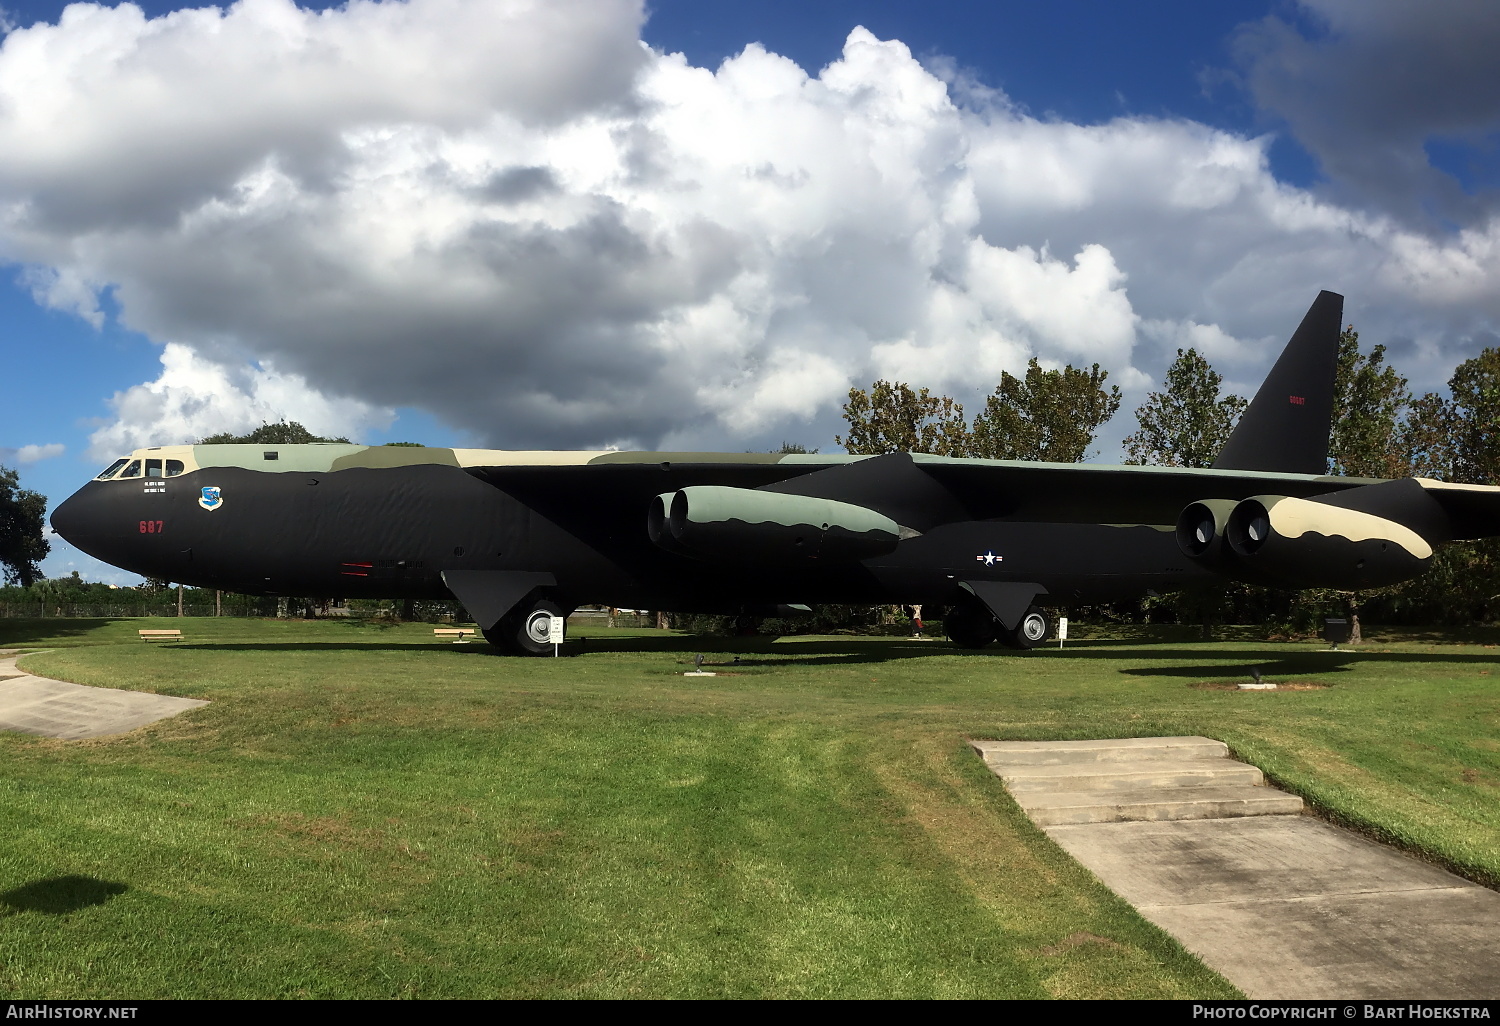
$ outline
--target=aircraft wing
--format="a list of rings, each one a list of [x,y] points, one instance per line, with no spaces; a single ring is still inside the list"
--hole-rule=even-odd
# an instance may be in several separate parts
[[[951,458],[902,453],[866,458],[832,457],[830,462],[719,462],[715,454],[676,454],[667,462],[642,452],[651,461],[595,463],[569,466],[470,466],[467,471],[561,522],[597,518],[606,510],[645,521],[648,504],[656,495],[693,485],[718,485],[830,499],[872,509],[909,528],[924,532],[945,523],[973,520],[1000,520],[1171,525],[1189,502],[1272,493],[1304,497],[1372,483],[1359,479],[1279,473],[1085,464],[1060,464]]]

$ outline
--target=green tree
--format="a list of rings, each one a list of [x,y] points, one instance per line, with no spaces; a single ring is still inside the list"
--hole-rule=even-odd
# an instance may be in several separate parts
[[[1458,366],[1448,382],[1452,399],[1430,392],[1410,402],[1396,435],[1395,449],[1405,474],[1462,483],[1500,484],[1500,349],[1489,348]]]
[[[1470,542],[1456,542],[1438,547],[1429,569],[1420,577],[1370,595],[1365,604],[1389,623],[1467,625],[1500,620],[1500,539],[1491,538]]]
[[[948,456],[966,456],[968,447],[968,429],[961,404],[946,396],[933,396],[926,387],[913,391],[906,383],[877,380],[868,391],[852,387],[842,411],[850,430],[847,437],[836,436],[836,442],[851,454],[876,455],[900,452],[917,452]]]
[[[1500,484],[1500,348],[1490,347],[1458,366],[1449,382],[1452,397],[1449,426],[1452,443],[1452,480],[1480,484]]]
[[[348,443],[348,439],[343,437],[333,438],[316,436],[298,422],[283,420],[275,423],[266,422],[247,434],[237,435],[227,432],[216,434],[200,439],[199,444],[248,444],[287,445],[325,442]]]
[[[1431,392],[1414,401],[1402,426],[1399,444],[1411,474],[1462,483],[1500,484],[1500,350],[1492,347],[1458,366],[1449,381],[1451,400]],[[1386,615],[1408,622],[1465,625],[1500,618],[1500,538],[1450,543],[1439,548],[1428,571],[1421,577],[1386,591],[1378,598]]]
[[[1452,405],[1440,394],[1429,392],[1411,402],[1399,427],[1396,440],[1396,450],[1403,475],[1451,480],[1454,468],[1454,433]]]
[[[1238,395],[1220,395],[1222,378],[1194,348],[1178,349],[1176,358],[1167,371],[1162,392],[1151,392],[1146,401],[1135,412],[1140,429],[1125,439],[1128,464],[1199,468],[1210,467],[1249,402]]]
[[[1386,346],[1376,344],[1367,356],[1359,351],[1358,332],[1350,324],[1340,336],[1329,448],[1329,473],[1354,477],[1377,478],[1398,478],[1409,474],[1409,462],[1402,451],[1400,423],[1411,401],[1406,379],[1384,362]]]
[[[1492,347],[1458,366],[1449,381],[1451,399],[1432,392],[1410,401],[1394,436],[1393,476],[1410,475],[1463,483],[1500,484],[1500,351]],[[1500,617],[1500,538],[1453,542],[1438,549],[1431,566],[1420,578],[1360,596],[1365,605],[1389,620],[1411,623],[1466,625]]]
[[[45,497],[36,492],[20,488],[17,471],[0,466],[0,568],[7,583],[17,583],[25,588],[43,577],[38,563],[50,550],[50,545],[43,535],[46,501]]]
[[[787,441],[784,441],[778,449],[770,450],[771,454],[787,455],[794,454],[817,454],[819,450],[815,448],[810,450],[801,444]]]
[[[395,441],[384,443],[385,447],[425,447],[424,443],[417,442]]]
[[[1023,380],[1003,371],[1001,383],[987,399],[985,409],[976,416],[970,434],[967,455],[985,458],[1058,462],[1078,462],[1084,459],[1099,427],[1113,417],[1121,402],[1119,387],[1103,385],[1109,374],[1096,363],[1088,371],[1069,365],[1060,370],[1043,370],[1035,357],[1030,360]]]

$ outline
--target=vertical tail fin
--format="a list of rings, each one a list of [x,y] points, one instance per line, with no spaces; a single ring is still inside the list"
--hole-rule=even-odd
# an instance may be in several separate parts
[[[1213,464],[1213,469],[1318,474],[1326,474],[1339,340],[1342,322],[1343,296],[1323,290],[1316,298]]]

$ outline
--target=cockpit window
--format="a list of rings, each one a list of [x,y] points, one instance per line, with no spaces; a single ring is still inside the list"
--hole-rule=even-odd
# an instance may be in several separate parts
[[[118,476],[118,479],[141,477],[141,460],[132,460]]]
[[[97,476],[96,480],[104,480],[110,477],[120,468],[128,462],[127,458],[122,458],[117,460]]]
[[[162,460],[158,458],[154,458],[145,460],[145,476],[149,478],[158,478],[163,476]]]
[[[165,477],[172,477],[178,476],[184,472],[184,465],[183,461],[171,459],[165,460]]]

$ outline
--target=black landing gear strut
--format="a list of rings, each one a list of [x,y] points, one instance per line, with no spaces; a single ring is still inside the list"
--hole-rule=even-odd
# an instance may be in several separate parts
[[[553,654],[549,639],[550,621],[552,617],[566,617],[571,612],[547,595],[537,593],[520,602],[493,627],[482,632],[488,642],[505,653],[516,655],[543,656]]]
[[[947,615],[944,625],[948,638],[961,648],[972,649],[982,648],[997,640],[1008,647],[1021,650],[1032,649],[1044,642],[1051,631],[1050,619],[1043,610],[1035,606],[1029,608],[1014,629],[1007,630],[982,603],[975,601],[956,605]]]

